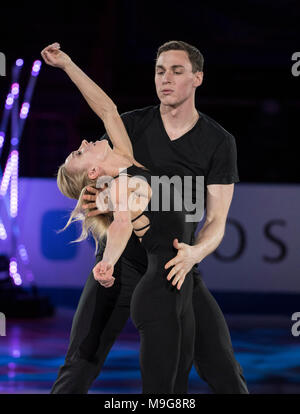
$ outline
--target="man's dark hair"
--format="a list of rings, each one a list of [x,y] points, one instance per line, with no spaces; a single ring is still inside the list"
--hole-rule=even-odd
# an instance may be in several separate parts
[[[187,52],[190,61],[192,66],[192,72],[194,73],[197,71],[203,71],[204,60],[203,56],[199,50],[195,47],[185,42],[181,41],[168,41],[159,47],[157,52],[156,61],[157,61],[161,53],[164,52],[171,50],[182,50],[186,52]]]

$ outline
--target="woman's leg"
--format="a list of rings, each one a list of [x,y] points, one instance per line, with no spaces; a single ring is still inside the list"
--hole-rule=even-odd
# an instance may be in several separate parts
[[[86,283],[73,319],[69,346],[64,365],[60,367],[57,379],[53,385],[51,391],[52,394],[80,394],[87,393],[89,388],[100,372],[107,355],[121,331],[124,327],[129,316],[131,295],[135,287],[142,275],[123,258],[122,265],[118,270],[118,274],[114,285],[110,288],[104,288],[95,280],[91,271]],[[96,263],[102,259],[102,254],[97,256]]]

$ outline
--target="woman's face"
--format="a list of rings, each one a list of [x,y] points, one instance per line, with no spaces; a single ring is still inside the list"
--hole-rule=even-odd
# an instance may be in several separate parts
[[[104,159],[105,159],[110,148],[108,140],[104,139],[100,141],[90,142],[83,140],[78,150],[74,151],[66,158],[65,163],[66,168],[71,172],[80,171],[84,170],[88,171],[96,166],[100,166]]]

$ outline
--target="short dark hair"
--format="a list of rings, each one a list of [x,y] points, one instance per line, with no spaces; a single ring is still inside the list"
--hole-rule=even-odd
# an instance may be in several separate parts
[[[201,52],[195,47],[183,41],[168,41],[159,47],[157,51],[156,61],[157,61],[161,53],[171,50],[182,50],[186,52],[187,52],[190,61],[192,66],[192,72],[194,73],[197,71],[203,71],[204,59],[204,58]]]

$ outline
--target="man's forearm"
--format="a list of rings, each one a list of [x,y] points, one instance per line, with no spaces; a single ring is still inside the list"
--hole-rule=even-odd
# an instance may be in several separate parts
[[[204,258],[210,254],[218,247],[222,240],[225,232],[225,226],[223,220],[214,219],[214,220],[205,222],[202,228],[199,232],[195,240],[193,248],[196,263],[201,262]]]
[[[107,114],[116,110],[116,106],[106,93],[93,81],[72,61],[66,65],[65,69],[64,69],[66,73],[78,88],[86,100],[89,105],[92,109],[100,118],[104,120]]]
[[[107,231],[107,238],[105,250],[103,256],[103,260],[110,263],[114,265],[118,260],[122,254],[125,248],[132,233],[132,225],[123,224],[121,225],[114,221],[110,225]]]

